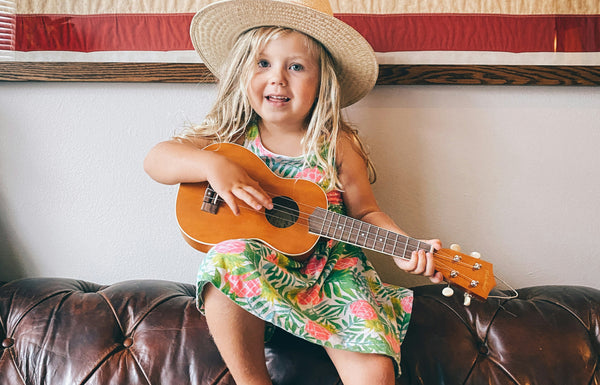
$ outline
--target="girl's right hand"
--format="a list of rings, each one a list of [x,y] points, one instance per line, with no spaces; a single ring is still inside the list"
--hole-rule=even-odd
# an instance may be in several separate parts
[[[224,156],[215,153],[212,162],[212,166],[207,172],[207,180],[215,191],[225,202],[236,216],[240,214],[240,208],[235,198],[237,198],[256,210],[259,210],[263,208],[272,209],[273,205],[271,197],[261,188],[258,182],[250,177],[244,168],[233,162]]]

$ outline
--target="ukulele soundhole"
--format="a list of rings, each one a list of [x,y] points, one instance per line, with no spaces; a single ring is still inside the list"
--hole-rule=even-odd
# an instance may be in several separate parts
[[[286,228],[292,226],[298,220],[299,214],[299,208],[295,201],[288,197],[282,196],[272,198],[273,204],[273,210],[265,210],[266,217],[269,223],[278,228]]]

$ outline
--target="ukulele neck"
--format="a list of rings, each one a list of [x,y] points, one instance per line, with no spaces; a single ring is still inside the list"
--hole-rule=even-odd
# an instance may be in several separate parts
[[[316,208],[309,218],[309,232],[331,239],[341,241],[361,247],[404,259],[410,259],[412,252],[416,250],[424,250],[427,252],[431,251],[432,246],[424,242],[370,224],[356,219],[321,208]]]

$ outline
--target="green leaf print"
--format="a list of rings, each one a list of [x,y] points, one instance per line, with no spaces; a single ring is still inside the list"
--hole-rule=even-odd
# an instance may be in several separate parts
[[[233,271],[244,266],[247,262],[246,258],[244,258],[238,254],[220,253],[214,253],[212,260],[212,264],[216,267],[222,268],[228,271]]]

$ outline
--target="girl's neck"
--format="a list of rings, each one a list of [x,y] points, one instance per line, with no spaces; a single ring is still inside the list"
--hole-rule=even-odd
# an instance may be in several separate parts
[[[303,155],[301,141],[306,131],[305,127],[296,127],[268,124],[264,124],[264,122],[259,122],[258,125],[261,142],[264,147],[270,151],[277,154],[294,157]]]

